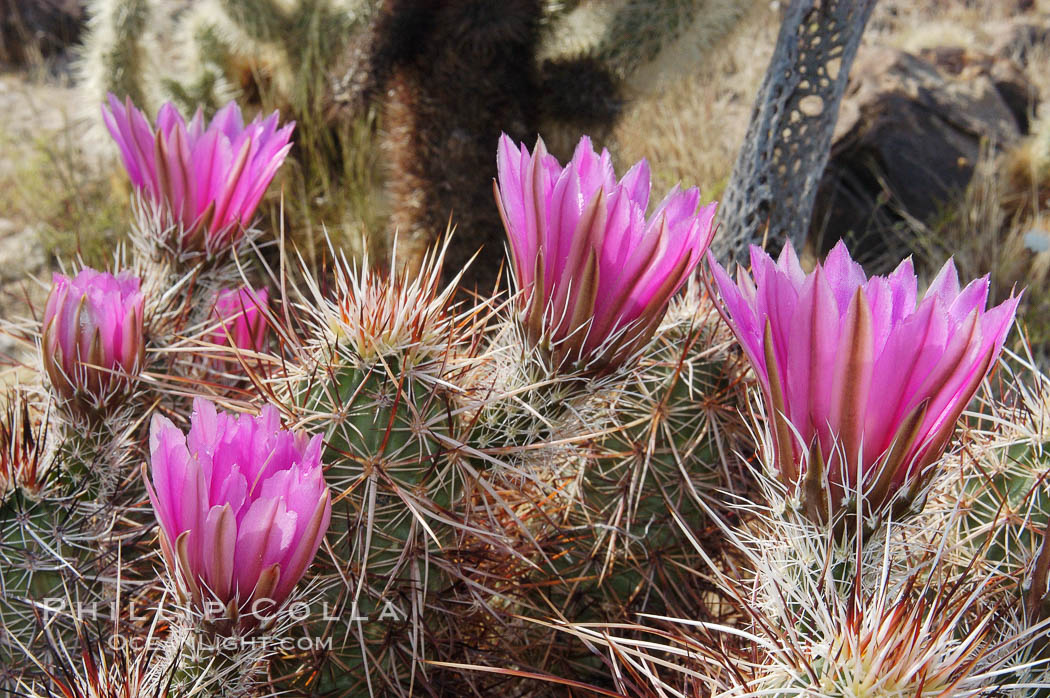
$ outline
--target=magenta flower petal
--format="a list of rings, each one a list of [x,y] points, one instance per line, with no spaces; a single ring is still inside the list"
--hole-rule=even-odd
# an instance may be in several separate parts
[[[953,262],[945,263],[922,299],[917,298],[916,275],[909,259],[887,276],[868,279],[841,241],[812,273],[804,274],[790,243],[776,263],[759,248],[751,248],[752,272],[734,281],[709,255],[715,283],[724,303],[725,316],[753,364],[764,392],[773,433],[775,467],[790,488],[796,488],[809,467],[822,467],[824,483],[831,486],[829,500],[811,501],[809,491],[801,491],[808,513],[824,520],[847,509],[851,498],[863,493],[868,513],[885,511],[901,492],[906,496],[929,479],[932,465],[942,454],[956,421],[997,359],[1014,318],[1019,299],[1017,295],[987,310],[988,278],[976,280],[962,288]],[[766,356],[771,356],[776,365],[767,365]]]
[[[155,417],[151,426],[150,445],[152,480],[147,480],[147,489],[161,528],[162,549],[174,551],[181,536],[186,535],[186,569],[168,558],[169,570],[188,599],[202,608],[213,599],[227,606],[232,602],[249,615],[256,600],[279,605],[286,599],[314,557],[330,521],[331,500],[322,472],[320,436],[312,438],[282,430],[276,408],[267,405],[260,416],[233,415],[218,411],[210,401],[196,399],[187,436],[161,415]],[[260,579],[276,566],[279,573],[277,584]]]
[[[552,360],[555,368],[571,363],[581,368],[612,369],[626,360],[652,336],[671,299],[694,270],[713,237],[714,203],[701,208],[699,190],[672,191],[647,219],[651,177],[647,162],[638,162],[618,182],[607,150],[597,154],[587,136],[581,138],[569,163],[562,167],[539,139],[532,153],[502,135],[497,150],[496,200],[510,243],[514,280],[519,291],[519,318],[527,340]]]
[[[252,502],[238,524],[238,535],[235,556],[235,571],[237,588],[245,589],[248,594],[254,589],[264,568],[263,561],[266,556],[271,530],[275,525],[279,500],[275,499],[259,499]]]
[[[220,109],[207,125],[199,110],[189,125],[169,101],[158,112],[155,130],[143,114],[128,101],[123,104],[109,94],[108,105],[103,107],[104,122],[117,144],[132,183],[152,205],[159,207],[169,222],[179,227],[176,239],[171,241],[178,251],[204,251],[213,254],[236,242],[250,223],[255,210],[289,150],[294,122],[277,129],[278,117],[276,112],[263,120],[258,117],[245,127],[238,105],[233,102]]]

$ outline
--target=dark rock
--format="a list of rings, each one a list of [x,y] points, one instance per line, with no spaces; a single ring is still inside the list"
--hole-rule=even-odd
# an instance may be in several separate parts
[[[957,81],[964,81],[988,76],[1013,115],[1022,134],[1028,134],[1031,119],[1039,100],[1038,90],[1028,79],[1019,64],[1013,60],[1002,56],[983,53],[960,47],[941,47],[920,51],[920,57],[930,62],[939,70]]]
[[[966,189],[984,147],[999,148],[1013,144],[1023,134],[1019,114],[1028,115],[1028,100],[1020,110],[1013,94],[1004,95],[999,84],[1016,85],[1029,99],[1031,87],[1008,68],[996,65],[998,59],[959,49],[947,49],[927,52],[928,59],[887,48],[863,50],[856,60],[837,124],[830,158],[819,188],[810,235],[817,251],[825,251],[840,238],[848,237],[859,254],[871,261],[899,256],[886,253],[896,247],[895,231],[903,220],[927,221],[936,216],[948,200]]]

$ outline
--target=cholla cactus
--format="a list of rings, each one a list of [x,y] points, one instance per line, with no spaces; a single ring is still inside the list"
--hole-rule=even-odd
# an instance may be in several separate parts
[[[349,34],[369,8],[368,0],[287,0],[247,3],[240,0],[204,0],[196,3],[149,0],[92,0],[87,10],[91,22],[81,55],[79,74],[92,102],[103,98],[108,91],[127,96],[152,112],[164,101],[173,99],[190,111],[200,105],[212,110],[245,92],[274,91],[273,106],[297,105],[300,91],[315,88],[317,76],[308,74],[313,70],[322,70],[336,59]]]

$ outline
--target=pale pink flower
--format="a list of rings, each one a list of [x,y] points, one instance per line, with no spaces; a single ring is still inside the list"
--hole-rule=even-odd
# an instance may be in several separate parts
[[[275,610],[286,599],[315,556],[328,527],[331,514],[331,500],[321,467],[322,437],[282,430],[277,408],[267,405],[258,417],[220,413],[210,401],[199,398],[195,400],[188,436],[164,416],[154,415],[150,432],[151,482],[142,472],[160,527],[160,541],[164,560],[182,595],[195,607],[204,611],[217,602],[226,612],[223,617],[241,620],[242,625],[250,625]]]
[[[78,406],[98,410],[121,399],[140,370],[143,359],[143,296],[140,290],[140,280],[126,272],[115,275],[86,268],[71,279],[59,273],[53,274],[53,285],[46,302],[42,327],[41,358],[54,391],[62,398]]]
[[[541,138],[532,153],[503,135],[498,146],[496,200],[509,238],[514,278],[521,293],[519,310],[527,339],[554,359],[559,367],[565,360],[580,365],[614,366],[626,360],[651,337],[664,314],[669,301],[694,270],[714,235],[713,218],[717,204],[700,205],[700,190],[679,191],[676,186],[647,218],[650,190],[650,170],[645,160],[638,162],[617,182],[608,151],[596,154],[588,137],[581,138],[572,160],[564,167],[547,152]]]
[[[248,287],[237,289],[223,289],[218,292],[212,311],[212,321],[218,325],[211,337],[211,342],[218,345],[230,345],[238,349],[248,351],[260,351],[263,347],[267,325],[265,314],[268,302],[268,293],[266,289],[254,290]]]
[[[777,471],[790,488],[801,483],[809,514],[822,520],[850,505],[857,493],[864,495],[867,511],[882,511],[900,495],[897,508],[914,503],[953,434],[956,422],[996,360],[1014,320],[1019,295],[986,310],[989,287],[987,276],[961,288],[953,261],[947,261],[921,300],[917,300],[917,281],[910,259],[903,261],[891,275],[867,278],[841,241],[812,273],[804,273],[789,243],[776,263],[758,247],[751,247],[752,277],[740,270],[736,284],[710,256],[714,277],[725,305],[727,320],[746,351],[762,385],[771,422]]]
[[[207,125],[200,109],[188,125],[170,101],[158,111],[156,129],[128,98],[123,105],[110,93],[107,108],[103,106],[103,119],[119,148],[131,182],[152,205],[159,206],[164,215],[164,224],[174,226],[174,239],[166,241],[180,252],[205,251],[212,254],[235,244],[251,221],[254,211],[289,150],[294,121],[278,128],[279,114],[275,112],[265,119],[257,118],[245,126],[238,104],[231,102],[218,111]]]

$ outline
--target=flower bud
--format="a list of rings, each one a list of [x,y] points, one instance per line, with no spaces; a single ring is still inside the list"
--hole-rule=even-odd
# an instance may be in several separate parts
[[[46,303],[42,332],[42,360],[55,394],[71,404],[91,410],[100,410],[114,404],[124,397],[140,370],[143,359],[143,296],[140,290],[140,280],[126,272],[114,275],[85,268],[72,279],[57,273],[53,276],[53,286]]]

